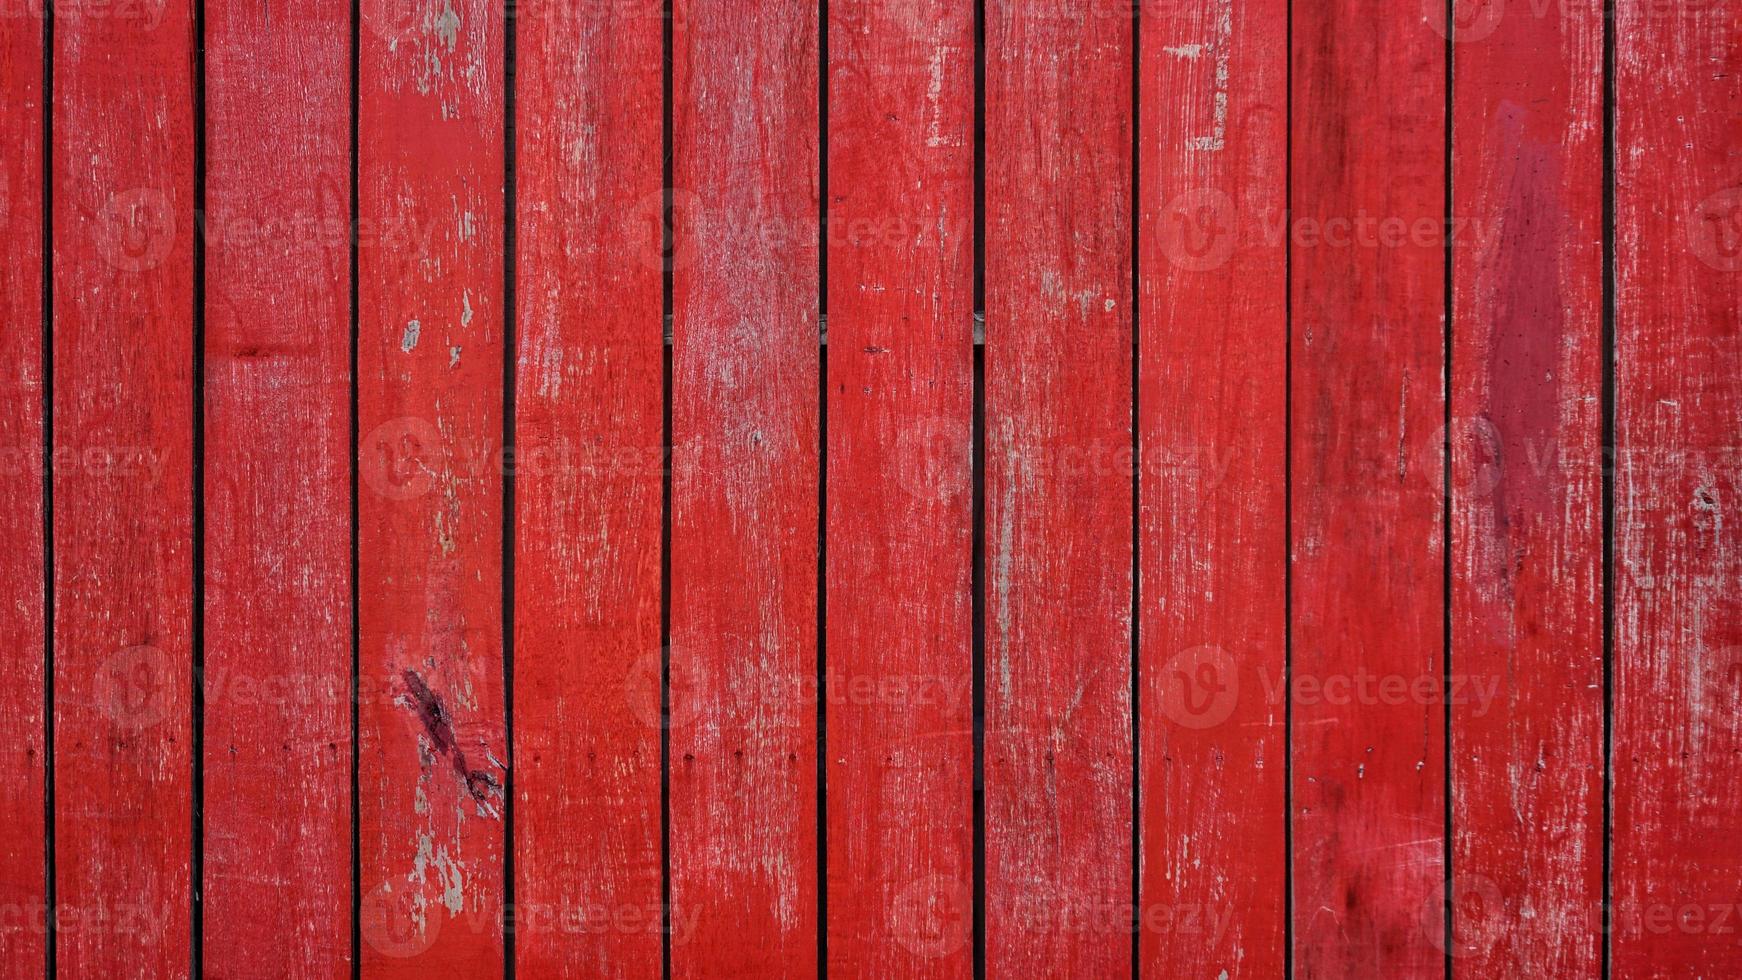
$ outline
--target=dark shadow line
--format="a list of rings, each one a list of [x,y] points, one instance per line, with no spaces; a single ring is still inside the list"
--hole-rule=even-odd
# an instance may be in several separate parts
[[[1613,838],[1614,642],[1615,479],[1619,458],[1617,443],[1617,390],[1618,370],[1616,277],[1616,134],[1617,74],[1616,1],[1604,0],[1602,127],[1603,133],[1601,355],[1601,475],[1603,728],[1602,761],[1603,766],[1600,946],[1600,970],[1605,980],[1612,974]]]
[[[58,932],[57,917],[55,741],[55,590],[53,425],[54,421],[54,325],[53,144],[53,93],[54,3],[42,4],[41,174],[42,207],[40,248],[42,357],[41,436],[43,451],[42,485],[43,587],[43,658],[45,953],[45,978],[56,977]]]
[[[192,346],[192,458],[191,627],[192,679],[191,746],[190,965],[195,977],[203,974],[204,913],[205,697],[205,569],[206,565],[205,478],[205,390],[206,284],[207,150],[206,5],[204,0],[195,0],[193,34],[193,124],[194,134],[192,271],[193,275]]]
[[[503,374],[501,579],[505,774],[503,778],[503,913],[501,917],[505,979],[512,980],[516,974],[516,928],[520,920],[515,907],[517,861],[515,827],[515,757],[514,694],[517,473],[516,467],[518,347],[517,314],[517,34],[518,12],[516,0],[505,0],[504,6],[503,307]]]

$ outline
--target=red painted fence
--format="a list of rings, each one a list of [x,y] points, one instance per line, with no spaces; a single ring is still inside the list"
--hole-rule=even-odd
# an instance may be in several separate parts
[[[920,977],[1720,977],[1742,968],[1742,0],[526,0],[507,8],[481,0],[83,0],[3,11],[0,358],[0,768],[0,953],[9,976]]]

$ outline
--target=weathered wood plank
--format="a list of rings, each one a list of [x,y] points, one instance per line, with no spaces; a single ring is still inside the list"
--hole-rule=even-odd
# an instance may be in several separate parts
[[[1276,235],[1286,217],[1287,57],[1286,0],[1146,5],[1141,23],[1140,228],[1140,459],[1142,595],[1140,639],[1142,743],[1141,970],[1148,977],[1278,976],[1283,972],[1285,948],[1286,729],[1281,687],[1285,667],[1287,288],[1284,242]]]
[[[972,971],[972,545],[974,35],[972,6],[958,3],[849,1],[830,4],[829,347],[827,525],[828,921],[830,969],[849,976],[967,977]]]
[[[672,421],[670,884],[674,927],[672,965],[676,977],[725,974],[807,976],[818,969],[817,768],[815,702],[802,695],[816,683],[819,490],[818,222],[819,218],[818,5],[786,0],[747,5],[730,0],[677,0],[674,10],[675,272]]]
[[[366,0],[362,12],[359,108],[359,370],[360,816],[362,967],[366,976],[426,976],[432,969],[478,978],[502,973],[504,722],[502,640],[503,173],[503,11],[480,0]]]
[[[268,969],[260,951],[275,948],[269,970],[279,975],[343,977],[351,974],[351,552],[349,257],[349,17],[331,4],[301,0],[279,7],[219,0],[206,6],[207,77],[205,509],[204,969],[217,976],[256,976]]]
[[[652,977],[661,972],[660,664],[662,428],[661,215],[661,20],[634,4],[568,4],[540,1],[520,7],[517,36],[517,314],[515,647],[514,665],[516,952],[520,977]]]
[[[1603,804],[1602,527],[1602,397],[1603,15],[1598,0],[1539,7],[1460,0],[1455,13],[1452,163],[1454,217],[1463,233],[1453,240],[1452,461],[1452,673],[1465,681],[1464,696],[1453,698],[1453,967],[1458,976],[1594,976],[1600,972]]]
[[[1123,976],[1132,969],[1129,917],[1132,894],[1131,624],[1133,531],[1130,462],[1132,415],[1131,204],[1132,24],[1093,0],[993,0],[986,5],[985,484],[986,557],[985,738],[986,957],[989,975]]]
[[[37,17],[12,16],[0,21],[0,85],[9,96],[0,116],[0,139],[9,150],[0,168],[0,228],[8,245],[6,261],[0,268],[0,350],[0,493],[0,539],[7,542],[8,557],[0,563],[0,636],[6,637],[0,679],[0,772],[6,773],[0,804],[9,831],[0,846],[0,905],[14,913],[0,924],[0,958],[21,974],[39,974],[44,968],[47,944],[45,835],[46,733],[44,710],[45,577],[44,488],[43,198],[43,22]]]
[[[191,4],[175,2],[122,8],[60,8],[55,14],[53,128],[53,342],[55,749],[58,967],[65,976],[187,977],[191,968],[193,508],[194,93]]]
[[[1443,563],[1445,40],[1430,10],[1379,0],[1298,3],[1293,10],[1292,363],[1292,757],[1295,968],[1305,977],[1443,975],[1444,812]]]
[[[1616,976],[1728,976],[1742,970],[1736,923],[1737,880],[1742,880],[1742,718],[1736,707],[1742,665],[1742,539],[1735,509],[1742,490],[1742,129],[1742,4],[1732,0],[1679,4],[1618,0],[1615,27],[1615,429],[1618,458],[1615,476],[1612,953]]]

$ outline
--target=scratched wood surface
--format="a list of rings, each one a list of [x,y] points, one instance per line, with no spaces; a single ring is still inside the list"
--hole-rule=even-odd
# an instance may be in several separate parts
[[[424,0],[147,2],[0,11],[0,225],[10,236],[0,280],[0,627],[8,641],[0,700],[0,946],[10,974],[120,977],[1209,976],[1717,977],[1740,973],[1742,566],[1732,510],[1742,478],[1742,2],[1385,0],[831,0],[615,2]]]
[[[325,4],[207,4],[207,74],[205,407],[204,906],[204,967],[215,976],[261,975],[263,949],[279,948],[270,968],[298,976],[348,976],[351,971],[351,546],[349,276],[349,19]]]
[[[1140,665],[1142,679],[1140,969],[1148,976],[1280,975],[1287,937],[1284,906],[1286,738],[1284,704],[1275,693],[1284,676],[1287,286],[1284,242],[1268,234],[1286,218],[1287,4],[1210,1],[1161,7],[1142,20],[1140,83],[1140,279],[1139,478],[1142,575]]]
[[[992,975],[1120,976],[1133,969],[1127,926],[1116,911],[1130,906],[1132,891],[1132,735],[1131,726],[1132,486],[1128,471],[1132,437],[1131,24],[1086,1],[1065,3],[994,0],[986,6],[985,347],[985,956]]]
[[[1742,489],[1742,110],[1742,3],[1731,0],[1681,7],[1622,0],[1617,6],[1615,68],[1615,402],[1613,740],[1612,962],[1617,975],[1656,977],[1735,974],[1742,966],[1735,888],[1742,872],[1742,716],[1736,709],[1742,666],[1742,543],[1733,509]]]
[[[121,16],[76,12],[55,19],[52,176],[53,330],[54,778],[57,967],[69,976],[179,977],[191,974],[193,811],[193,459],[194,137],[191,4],[170,3]]]
[[[0,635],[6,636],[0,678],[0,772],[0,808],[12,830],[0,844],[0,906],[19,912],[0,924],[0,958],[21,974],[41,974],[47,956],[45,814],[46,769],[45,684],[44,398],[43,273],[44,226],[43,173],[43,32],[36,18],[10,17],[0,22],[0,82],[9,97],[0,115],[0,138],[9,149],[0,171],[0,226],[11,253],[0,271],[0,318],[8,325],[0,334],[0,480],[0,539],[7,541],[11,556],[0,563]]]
[[[829,298],[826,676],[829,969],[847,976],[968,977],[972,973],[973,817],[973,713],[972,555],[974,39],[971,7],[958,3],[854,1],[829,4]]]
[[[1451,673],[1468,681],[1451,706],[1453,967],[1458,976],[1595,976],[1601,970],[1601,934],[1591,925],[1603,899],[1602,420],[1603,17],[1597,1],[1548,7],[1546,15],[1465,1],[1455,9],[1453,115],[1453,344],[1451,352]]]
[[[1444,972],[1440,907],[1444,883],[1444,700],[1432,690],[1443,679],[1443,550],[1445,42],[1417,5],[1364,0],[1296,4],[1293,21],[1291,439],[1293,911],[1294,966],[1302,975],[1416,977]]]
[[[504,322],[504,23],[500,6],[478,1],[369,2],[363,5],[358,103],[358,362],[359,816],[361,959],[366,976],[499,975],[504,969],[505,743],[502,570]]]
[[[672,975],[808,975],[818,971],[817,626],[820,445],[819,272],[819,23],[816,3],[788,0],[746,6],[733,0],[677,0],[674,9],[673,117],[674,295],[672,378],[669,814]]]
[[[520,976],[650,977],[661,970],[661,660],[662,218],[660,117],[646,108],[661,100],[661,21],[626,6],[541,3],[523,6],[517,33],[517,328],[514,702],[516,959]],[[574,909],[610,926],[572,929]]]

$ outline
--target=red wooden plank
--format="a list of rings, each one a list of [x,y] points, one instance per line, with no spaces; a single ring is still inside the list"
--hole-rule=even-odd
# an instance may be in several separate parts
[[[749,6],[730,0],[680,0],[675,4],[674,107],[676,234],[672,428],[670,875],[675,975],[807,975],[817,972],[816,704],[800,695],[815,683],[819,456],[818,261],[818,7],[813,1],[779,0]]]
[[[172,3],[113,10],[58,9],[55,18],[53,128],[54,369],[55,823],[59,970],[67,976],[185,977],[190,973],[192,802],[193,383],[194,93],[191,6]]]
[[[1284,673],[1285,606],[1286,270],[1283,242],[1270,233],[1284,221],[1287,120],[1287,12],[1285,0],[1148,6],[1142,18],[1140,320],[1140,418],[1143,591],[1141,608],[1142,748],[1141,964],[1145,976],[1281,976],[1285,950],[1286,731],[1279,685]]]
[[[0,678],[0,770],[7,774],[0,804],[9,832],[0,846],[0,906],[10,913],[0,921],[0,958],[20,974],[41,973],[46,956],[45,777],[44,673],[43,406],[42,266],[43,230],[42,116],[43,24],[39,18],[14,16],[0,21],[0,85],[8,94],[7,107],[0,115],[0,141],[9,149],[0,171],[0,228],[8,245],[7,260],[0,267],[0,320],[9,325],[0,334],[0,538],[8,543],[9,556],[0,565],[0,635],[7,638]]]
[[[661,970],[660,661],[662,429],[661,118],[661,20],[630,4],[523,5],[517,36],[518,335],[515,704],[516,952],[520,976],[648,977]]]
[[[367,976],[495,976],[502,972],[504,718],[501,613],[503,302],[503,17],[501,7],[476,0],[432,0],[409,5],[371,0],[362,10],[359,110],[359,370],[360,812],[362,968]]]
[[[351,970],[351,708],[349,284],[349,17],[331,3],[298,0],[286,6],[217,1],[206,6],[207,85],[205,528],[204,969],[218,976],[258,974],[262,949],[275,948],[271,970],[297,976],[348,976]]]
[[[993,0],[986,8],[985,86],[986,198],[984,379],[986,424],[985,848],[987,973],[1112,977],[1131,973],[1132,850],[1131,623],[1133,534],[1131,477],[1131,140],[1132,24],[1093,0]]]
[[[1293,13],[1292,359],[1293,767],[1295,966],[1304,976],[1424,976],[1444,971],[1440,917],[1444,862],[1443,543],[1444,302],[1445,40],[1419,5],[1376,0],[1297,3]]]
[[[827,693],[828,945],[831,970],[852,976],[968,977],[972,969],[972,672],[973,94],[974,38],[972,5],[942,2],[897,4],[858,0],[830,3],[829,400]]]
[[[1602,539],[1602,4],[1596,0],[1536,8],[1461,1],[1456,12],[1452,157],[1454,217],[1470,231],[1453,242],[1452,461],[1452,672],[1466,681],[1466,696],[1452,702],[1454,971],[1459,976],[1592,976],[1600,973],[1603,789]]]
[[[1723,976],[1742,971],[1742,946],[1736,926],[1736,883],[1742,876],[1742,725],[1735,694],[1742,669],[1742,542],[1735,513],[1742,486],[1742,451],[1737,441],[1742,409],[1742,3],[1730,0],[1674,5],[1623,0],[1617,5],[1615,97],[1616,473],[1615,477],[1612,954],[1616,976]]]

